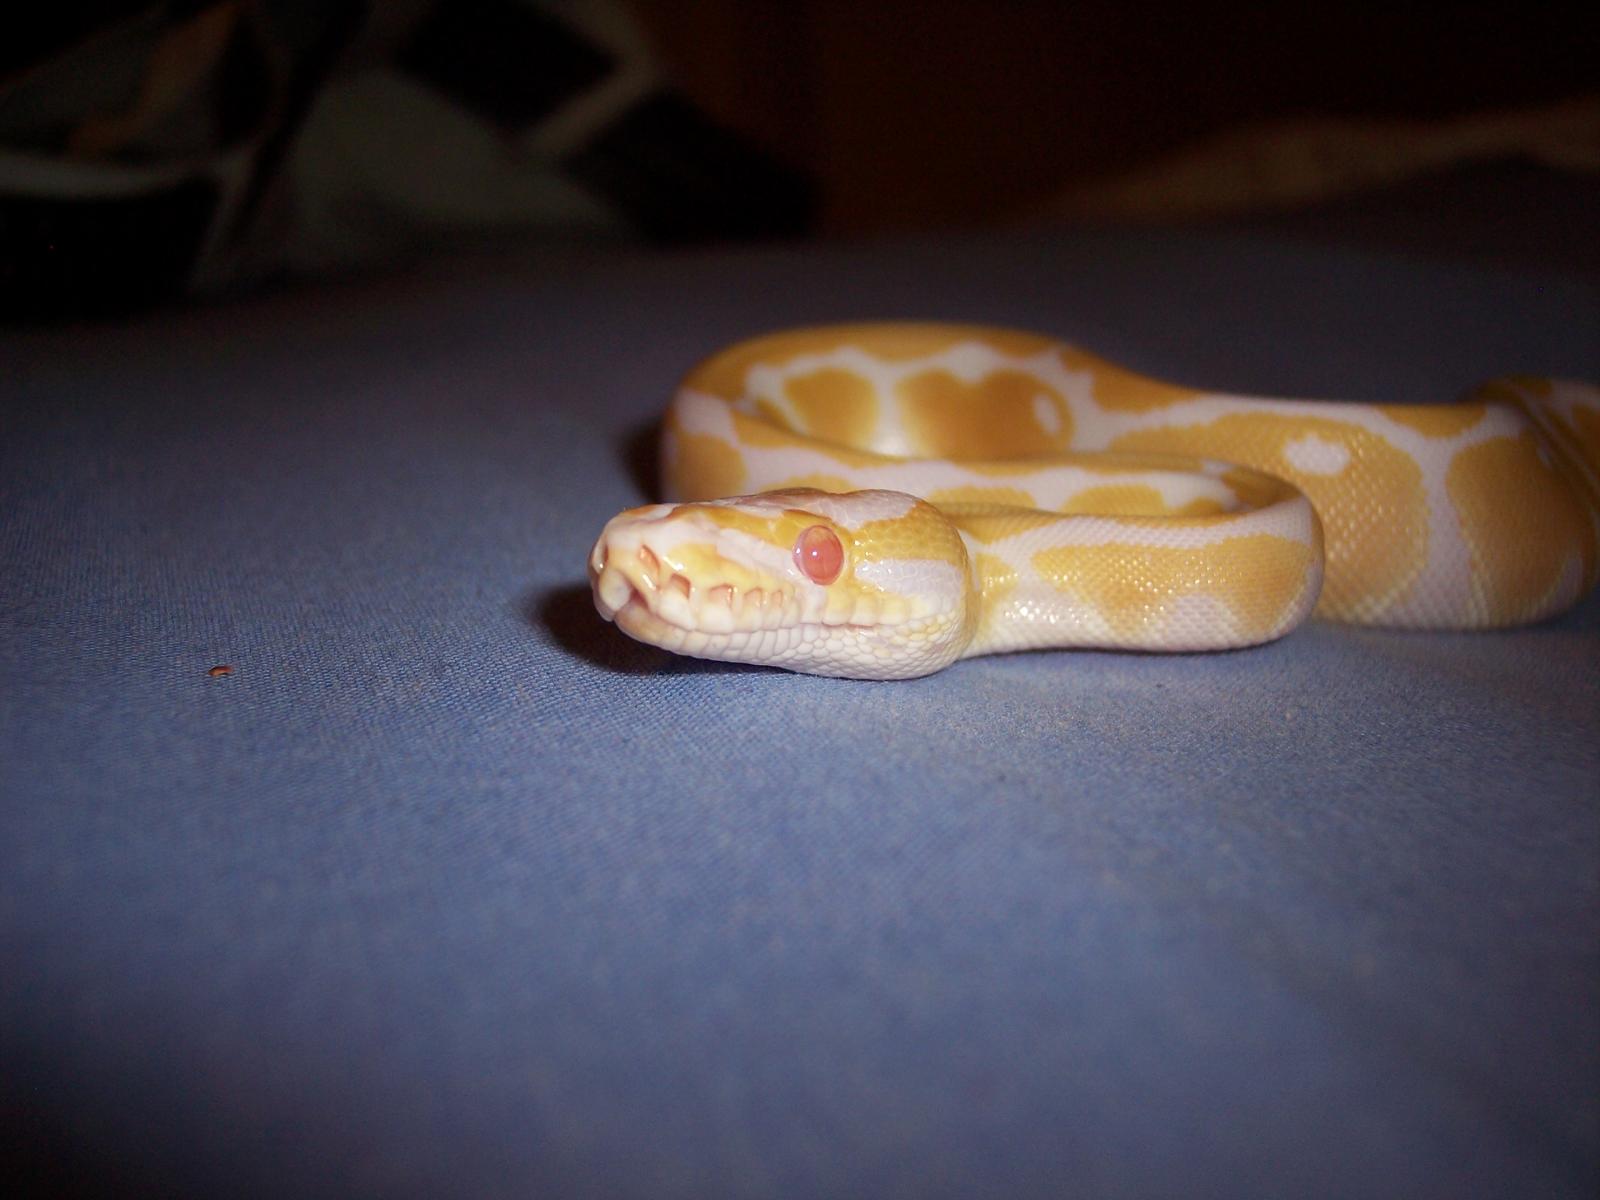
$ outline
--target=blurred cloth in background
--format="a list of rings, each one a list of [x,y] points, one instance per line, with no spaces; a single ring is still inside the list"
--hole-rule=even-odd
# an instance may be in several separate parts
[[[624,6],[609,0],[410,0],[365,4],[344,0],[171,0],[165,3],[101,3],[98,19],[68,16],[0,63],[0,312],[12,316],[71,316],[124,309],[189,290],[208,290],[283,272],[320,273],[482,244],[488,238],[680,241],[799,235],[811,230],[815,191],[807,179],[711,121],[664,83],[645,38]]]
[[[1384,16],[1244,15],[1202,6],[1156,26],[1150,13],[1115,5],[821,0],[709,0],[691,5],[637,0],[105,0],[66,11],[0,19],[0,315],[33,318],[101,313],[285,274],[321,274],[494,245],[637,241],[661,244],[1067,220],[1186,219],[1296,206],[1470,162],[1530,159],[1563,170],[1594,171],[1600,162],[1600,95],[1592,85],[1597,19],[1487,3]]]

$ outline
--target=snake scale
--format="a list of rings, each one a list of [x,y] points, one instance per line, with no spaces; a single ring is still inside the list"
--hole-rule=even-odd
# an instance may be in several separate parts
[[[662,482],[671,502],[627,510],[605,525],[588,566],[597,610],[634,638],[683,654],[855,678],[915,678],[974,655],[1065,646],[1190,652],[1256,645],[1285,635],[1313,612],[1330,620],[1416,629],[1489,629],[1537,621],[1568,609],[1595,584],[1600,533],[1600,389],[1576,382],[1522,376],[1488,382],[1457,405],[1397,405],[1263,399],[1195,390],[1144,377],[1045,335],[966,325],[888,323],[802,328],[759,337],[719,351],[683,378],[662,425]]]

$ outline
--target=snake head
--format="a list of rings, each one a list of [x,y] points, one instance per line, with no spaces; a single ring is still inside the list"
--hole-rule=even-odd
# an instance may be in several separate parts
[[[771,665],[813,674],[860,678],[907,678],[934,672],[954,661],[970,641],[977,614],[974,582],[962,536],[937,509],[903,492],[867,491],[839,494],[797,489],[724,500],[643,507],[626,511],[609,521],[591,552],[589,572],[597,610],[634,639],[695,657]]]

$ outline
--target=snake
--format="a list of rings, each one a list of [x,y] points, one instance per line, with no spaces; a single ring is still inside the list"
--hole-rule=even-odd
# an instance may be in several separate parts
[[[1519,375],[1491,380],[1454,403],[1400,404],[1281,399],[1188,388],[1128,369],[1047,334],[953,323],[877,322],[786,329],[719,349],[682,377],[660,425],[661,502],[632,508],[607,521],[587,561],[596,610],[632,638],[679,654],[854,679],[914,679],[974,656],[1029,650],[1220,651],[1260,645],[1289,634],[1307,618],[1417,630],[1491,630],[1540,621],[1569,609],[1595,586],[1600,535],[1600,388],[1575,380]]]

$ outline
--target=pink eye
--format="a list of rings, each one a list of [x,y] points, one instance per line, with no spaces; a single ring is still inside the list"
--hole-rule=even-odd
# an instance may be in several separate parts
[[[842,569],[844,556],[843,548],[837,536],[827,527],[819,525],[807,528],[796,539],[793,553],[796,564],[806,576],[819,585],[829,585],[837,579]]]

